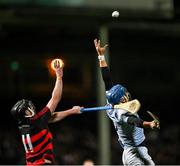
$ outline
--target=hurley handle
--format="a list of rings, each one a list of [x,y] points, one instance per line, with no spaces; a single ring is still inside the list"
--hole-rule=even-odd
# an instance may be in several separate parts
[[[111,105],[107,105],[107,106],[93,107],[87,108],[83,108],[80,110],[81,112],[92,111],[101,111],[111,109],[114,107]]]

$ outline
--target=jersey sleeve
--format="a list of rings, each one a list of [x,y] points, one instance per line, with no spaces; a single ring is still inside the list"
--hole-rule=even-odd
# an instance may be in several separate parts
[[[106,91],[110,89],[111,89],[111,88],[113,85],[110,73],[110,71],[108,67],[101,67],[101,72],[102,76],[105,86]]]
[[[107,112],[109,116],[112,120],[117,122],[118,123],[123,124],[121,123],[126,123],[132,125],[143,128],[143,121],[140,117],[139,119],[139,116],[131,113],[124,110],[116,109],[111,110],[107,111]]]
[[[33,121],[38,121],[43,124],[45,125],[46,123],[47,125],[49,120],[51,116],[51,114],[50,110],[47,106],[45,107],[32,118]]]
[[[143,128],[143,120],[140,118],[134,115],[133,115],[129,116],[129,117],[127,121],[127,123],[135,126]]]
[[[129,113],[127,111],[119,109],[111,109],[113,110],[108,110],[107,113],[108,115],[112,120],[117,122],[118,123],[127,123],[129,115]]]

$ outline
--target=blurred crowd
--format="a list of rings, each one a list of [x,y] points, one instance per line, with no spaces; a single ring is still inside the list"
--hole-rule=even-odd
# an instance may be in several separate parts
[[[54,139],[54,148],[56,163],[60,165],[82,165],[86,160],[91,161],[95,164],[99,164],[98,161],[98,134],[92,130],[90,130],[86,127],[80,126],[79,128],[75,127],[70,123],[63,123],[63,125],[50,126]],[[179,145],[180,127],[176,124],[172,124],[167,126],[161,126],[161,130],[147,130],[145,131],[147,141],[146,141],[149,152],[157,165],[175,165],[180,164],[180,153],[178,150]],[[11,128],[5,131],[1,130],[0,133],[0,164],[5,165],[18,164],[16,165],[24,164],[24,153],[23,146],[18,132],[15,128]],[[111,164],[116,165],[122,164],[121,159],[122,150],[120,146],[117,141],[116,133],[112,129],[111,142]]]

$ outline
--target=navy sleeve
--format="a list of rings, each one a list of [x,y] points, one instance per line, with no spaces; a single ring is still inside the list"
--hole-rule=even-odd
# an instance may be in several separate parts
[[[101,67],[101,72],[103,80],[105,84],[105,87],[106,91],[110,89],[111,89],[111,88],[113,85],[111,78],[110,71],[108,67]]]
[[[133,115],[132,115],[128,117],[127,122],[128,124],[135,125],[135,126],[143,128],[143,120]]]

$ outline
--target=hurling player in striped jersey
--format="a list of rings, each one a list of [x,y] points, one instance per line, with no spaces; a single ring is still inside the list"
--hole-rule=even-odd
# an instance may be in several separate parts
[[[53,139],[51,132],[50,132],[48,127],[48,123],[53,123],[59,121],[68,116],[74,114],[80,114],[81,112],[80,111],[81,107],[79,106],[75,106],[70,109],[63,111],[58,112],[54,112],[58,104],[61,99],[63,87],[63,83],[62,79],[63,75],[63,69],[64,65],[61,66],[59,61],[55,59],[54,64],[54,68],[56,75],[56,80],[54,88],[52,94],[51,98],[47,104],[42,110],[38,111],[36,109],[33,103],[29,100],[22,99],[15,104],[11,110],[11,113],[16,120],[17,120],[22,139],[22,142],[24,146],[25,151],[26,165],[51,165],[55,164],[54,159],[52,139]]]

